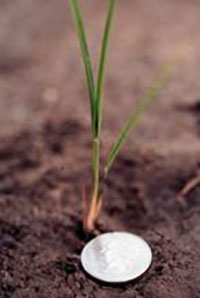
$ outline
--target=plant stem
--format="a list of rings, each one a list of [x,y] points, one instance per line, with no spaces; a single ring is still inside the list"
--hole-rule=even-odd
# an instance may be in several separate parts
[[[99,188],[99,163],[100,156],[99,152],[100,146],[99,138],[95,138],[93,141],[92,150],[92,166],[93,190],[93,196],[97,197],[98,196]]]
[[[94,138],[92,144],[92,197],[90,206],[86,222],[86,229],[89,230],[93,230],[94,228],[94,224],[99,211],[98,209],[100,197],[99,199],[99,190],[100,172],[99,168],[100,160],[100,143],[99,138]]]
[[[100,180],[100,171],[99,167],[100,159],[100,138],[102,118],[103,101],[102,100],[102,92],[105,80],[105,74],[108,51],[109,41],[111,28],[116,0],[110,0],[109,5],[107,17],[105,25],[100,56],[97,81],[97,85],[95,89],[95,111],[94,118],[95,128],[93,136],[92,147],[92,196],[90,205],[86,221],[86,230],[93,230],[95,222],[99,214],[101,201],[99,188]]]

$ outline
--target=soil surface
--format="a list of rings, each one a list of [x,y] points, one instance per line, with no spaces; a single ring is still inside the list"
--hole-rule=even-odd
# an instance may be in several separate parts
[[[122,152],[114,164],[104,187],[104,202],[98,228],[99,232],[110,231],[127,231],[140,235],[148,241],[153,251],[153,262],[148,272],[136,281],[121,285],[109,285],[94,280],[84,273],[80,265],[80,253],[85,243],[95,235],[84,235],[81,228],[82,206],[81,194],[83,186],[90,186],[90,151],[89,108],[83,70],[68,8],[65,1],[20,0],[4,1],[0,2],[0,155],[0,298],[116,298],[200,298],[200,203],[200,187],[198,183],[181,201],[176,197],[186,183],[196,175],[200,164],[200,91],[199,83],[200,3],[196,0],[187,1],[129,0],[119,2],[111,47],[105,96],[105,117],[102,141],[102,160],[103,162],[114,139],[134,104],[152,80],[153,76],[161,66],[186,50],[185,61],[177,70],[171,83],[161,93],[158,101],[154,103],[142,122],[130,136]],[[96,66],[98,45],[107,1],[81,1],[88,24],[91,52]]]

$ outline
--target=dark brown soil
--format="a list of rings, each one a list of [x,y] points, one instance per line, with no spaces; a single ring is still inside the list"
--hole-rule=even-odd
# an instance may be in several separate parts
[[[122,154],[114,166],[107,183],[102,219],[102,223],[105,231],[112,229],[129,231],[143,236],[150,244],[153,250],[153,264],[147,273],[139,280],[125,285],[111,286],[93,280],[84,273],[80,265],[80,252],[87,240],[80,229],[81,209],[81,186],[88,182],[87,177],[89,173],[87,165],[80,153],[74,154],[74,148],[82,147],[89,152],[89,137],[86,131],[80,124],[73,121],[68,120],[55,124],[46,124],[40,134],[33,134],[24,132],[17,136],[1,143],[0,152],[0,174],[1,178],[0,191],[0,261],[1,265],[0,278],[1,282],[0,297],[62,298],[67,297],[129,297],[196,298],[200,296],[200,271],[199,267],[200,255],[199,218],[200,207],[198,201],[200,189],[196,188],[188,197],[185,205],[181,205],[177,202],[175,197],[178,191],[191,176],[196,169],[181,170],[176,163],[151,154],[141,154],[137,152],[131,157],[128,153]]]
[[[141,123],[129,137],[126,144],[111,171],[104,189],[104,203],[99,225],[101,231],[119,230],[133,232],[145,238],[153,248],[153,265],[139,280],[123,285],[114,286],[97,282],[85,274],[80,265],[80,251],[88,240],[81,230],[81,199],[82,187],[90,184],[90,161],[89,108],[87,91],[71,16],[65,1],[45,0],[0,0],[0,298],[134,298],[200,298],[200,185],[196,186],[181,203],[176,199],[179,192],[189,180],[195,176],[200,164],[200,85],[199,81],[200,41],[200,0],[127,0],[119,1],[110,49],[105,96],[105,105],[102,141],[102,162],[129,113],[131,108],[151,83],[153,77],[161,67],[184,53],[185,60],[177,69],[171,83],[162,92]],[[95,68],[97,64],[97,54],[108,1],[104,0],[80,1],[86,21],[90,48]]]

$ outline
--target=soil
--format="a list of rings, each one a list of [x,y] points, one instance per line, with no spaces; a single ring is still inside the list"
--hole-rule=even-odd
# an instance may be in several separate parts
[[[74,148],[84,147],[85,151],[89,151],[90,140],[87,131],[74,121],[67,120],[55,125],[47,124],[40,134],[23,133],[2,143],[0,150],[0,168],[1,182],[0,186],[1,202],[0,238],[1,244],[1,280],[0,297],[149,297],[199,297],[200,291],[199,251],[200,243],[199,217],[200,207],[198,201],[200,191],[198,187],[191,192],[184,204],[180,204],[176,198],[177,192],[192,175],[194,168],[183,171],[177,164],[175,160],[169,164],[166,160],[157,155],[135,153],[134,157],[129,156],[128,152],[120,157],[114,166],[106,185],[105,200],[101,222],[105,231],[113,230],[125,230],[141,235],[148,241],[153,250],[153,263],[149,271],[139,281],[120,286],[111,286],[94,281],[84,273],[80,265],[80,252],[84,245],[90,239],[81,232],[81,186],[89,182],[89,170],[83,157]]]
[[[128,231],[142,236],[150,245],[153,251],[153,262],[147,273],[137,280],[121,285],[104,284],[89,277],[82,269],[80,263],[80,253],[86,242],[95,235],[84,235],[81,227],[82,207],[81,195],[83,186],[90,186],[90,138],[87,93],[79,59],[74,30],[68,10],[62,1],[21,0],[0,2],[0,44],[0,98],[1,102],[0,125],[0,298],[7,298],[116,298],[200,298],[200,236],[199,213],[200,184],[195,186],[181,202],[176,196],[187,182],[194,177],[199,168],[200,156],[199,122],[200,117],[199,100],[199,34],[199,1],[163,1],[151,0],[145,1],[145,6],[139,1],[121,1],[110,60],[107,81],[105,126],[103,130],[102,161],[133,104],[133,94],[138,98],[149,84],[153,75],[161,65],[188,44],[194,46],[193,51],[188,54],[185,62],[171,83],[162,93],[158,102],[153,105],[142,123],[130,136],[122,152],[114,164],[104,187],[104,202],[98,226],[98,233],[108,231]],[[84,12],[91,21],[92,26],[88,26],[92,54],[96,63],[96,50],[107,1],[95,1],[85,6]]]

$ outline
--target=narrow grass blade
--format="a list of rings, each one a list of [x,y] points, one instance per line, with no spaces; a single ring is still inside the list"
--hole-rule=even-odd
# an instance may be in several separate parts
[[[168,82],[171,77],[172,73],[174,69],[171,65],[169,66],[168,64],[168,66],[164,68],[158,76],[154,80],[152,84],[152,85],[143,96],[137,105],[128,121],[126,123],[124,128],[121,132],[118,138],[114,144],[112,151],[109,153],[104,171],[105,175],[107,175],[110,168],[115,159],[120,151],[121,148],[128,134],[133,127],[138,123],[140,119],[145,113],[152,102],[157,96],[160,90],[167,85]]]
[[[94,133],[95,125],[95,90],[93,74],[91,61],[88,48],[86,36],[83,19],[82,16],[77,0],[69,0],[69,4],[74,17],[74,21],[75,21],[77,35],[78,39],[81,49],[83,60],[85,67],[86,71],[87,81],[88,88],[90,100],[91,112],[92,130]]]
[[[101,128],[102,116],[102,105],[103,107],[102,98],[102,91],[105,81],[105,72],[108,50],[110,35],[111,28],[116,0],[110,0],[107,18],[105,26],[103,39],[102,41],[102,45],[99,63],[98,74],[96,90],[96,122],[96,127],[97,137],[99,133]]]

